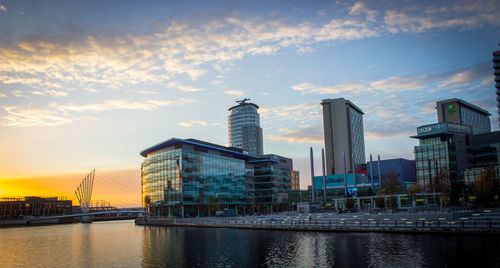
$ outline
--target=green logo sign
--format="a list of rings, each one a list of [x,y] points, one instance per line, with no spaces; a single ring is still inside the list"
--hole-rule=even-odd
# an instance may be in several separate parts
[[[455,106],[452,104],[451,104],[447,106],[448,108],[448,113],[451,115],[455,113]]]

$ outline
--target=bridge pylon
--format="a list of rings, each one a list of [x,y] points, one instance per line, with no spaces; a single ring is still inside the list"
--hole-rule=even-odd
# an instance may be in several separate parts
[[[95,169],[88,174],[86,176],[75,190],[75,194],[83,213],[85,213],[89,212],[91,204],[91,199],[94,181],[95,173]]]

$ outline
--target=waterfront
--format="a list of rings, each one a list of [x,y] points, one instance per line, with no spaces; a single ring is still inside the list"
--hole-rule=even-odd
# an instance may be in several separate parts
[[[117,222],[97,222],[90,224],[73,224],[27,227],[0,228],[0,266],[5,267],[204,267],[333,267],[428,267],[432,266],[447,267],[469,266],[478,267],[500,266],[500,242],[498,235],[457,235],[323,232],[299,232],[213,228],[153,227],[136,226],[132,221],[119,221]]]

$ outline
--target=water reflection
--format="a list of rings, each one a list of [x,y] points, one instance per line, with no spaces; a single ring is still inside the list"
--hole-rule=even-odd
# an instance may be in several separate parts
[[[233,229],[151,227],[137,226],[131,221],[123,222],[98,222],[90,224],[76,224],[12,228],[0,228],[0,267],[175,267],[465,267],[500,267],[500,235],[425,235],[421,234],[297,232]]]
[[[299,232],[229,229],[162,227],[144,227],[143,266],[148,267],[294,267],[427,267],[431,266],[454,267],[470,266],[475,267],[487,267],[499,265],[500,240],[488,236],[396,234],[386,233],[355,233]]]

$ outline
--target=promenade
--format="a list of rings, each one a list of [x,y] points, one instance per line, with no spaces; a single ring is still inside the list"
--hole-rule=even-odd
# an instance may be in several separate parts
[[[280,230],[311,231],[344,231],[367,232],[410,232],[433,233],[495,233],[500,234],[500,211],[486,209],[481,211],[409,213],[396,213],[392,214],[382,213],[373,214],[369,213],[320,213],[298,214],[294,212],[262,216],[223,217],[181,218],[155,217],[141,217],[136,219],[136,225],[178,226],[189,227],[222,228],[259,229]]]

